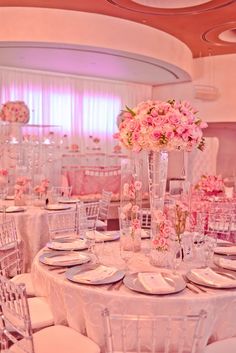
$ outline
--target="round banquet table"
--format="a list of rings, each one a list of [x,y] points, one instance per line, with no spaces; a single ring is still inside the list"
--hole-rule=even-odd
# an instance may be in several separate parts
[[[33,259],[38,252],[45,246],[49,239],[49,231],[48,226],[47,215],[48,211],[40,207],[28,206],[18,206],[24,210],[21,212],[12,212],[6,213],[6,218],[12,217],[14,218],[17,230],[18,237],[22,241],[23,245],[24,257],[24,264],[25,270],[30,270]],[[5,201],[5,205],[8,207],[13,205],[13,201]]]
[[[197,294],[186,288],[182,291],[178,293],[166,295],[149,295],[136,292],[129,289],[123,284],[118,290],[114,289],[110,290],[109,285],[90,285],[74,283],[66,279],[65,273],[60,270],[52,270],[52,267],[41,263],[38,257],[48,251],[46,248],[39,252],[35,258],[32,267],[32,273],[36,294],[47,297],[53,312],[56,323],[66,324],[80,332],[85,333],[102,347],[104,346],[103,337],[103,330],[101,314],[102,309],[106,307],[113,313],[140,314],[150,315],[161,314],[198,314],[202,308],[207,311],[207,318],[205,324],[203,344],[212,341],[236,335],[236,289],[216,289],[208,288],[206,293],[202,292]],[[119,241],[106,242],[103,251],[102,261],[105,265],[109,264],[118,268],[124,267],[124,264],[119,255]],[[130,263],[130,272],[143,271],[160,271],[162,270],[150,265],[147,257],[141,252],[135,254]]]

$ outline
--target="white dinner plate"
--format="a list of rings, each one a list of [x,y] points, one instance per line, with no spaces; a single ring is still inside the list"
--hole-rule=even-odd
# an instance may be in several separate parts
[[[55,239],[52,241],[48,242],[46,246],[50,249],[61,251],[61,250],[65,251],[76,250],[83,250],[88,248],[86,240],[82,239],[78,239],[62,238],[58,238],[60,239]]]
[[[45,209],[50,211],[54,211],[67,210],[71,208],[72,207],[60,204],[50,204],[46,206]]]
[[[98,264],[84,264],[86,265],[78,266],[74,267],[68,270],[67,270],[65,274],[67,279],[73,282],[84,284],[94,285],[98,285],[114,283],[121,280],[125,276],[125,272],[117,269],[113,267],[106,266]],[[95,279],[91,279],[91,273],[93,270],[93,278]],[[101,276],[101,279],[99,279],[99,276]],[[87,280],[86,277],[86,272],[87,274]],[[101,267],[101,271],[99,270]],[[97,270],[97,274],[96,276],[96,272]]]
[[[225,255],[236,255],[236,244],[230,246],[226,244],[225,246],[217,246],[214,250],[214,251],[216,254]]]
[[[101,232],[95,231],[95,242],[105,242],[112,241],[116,240],[120,238],[120,235],[118,231],[107,231]],[[89,231],[87,232],[86,233],[86,237],[89,239],[93,239],[93,237],[89,234],[93,234]]]
[[[168,288],[164,289],[162,288],[158,289],[158,288],[154,291],[150,291],[144,287],[138,278],[138,273],[134,273],[126,276],[123,281],[126,287],[134,291],[141,293],[155,295],[160,295],[171,294],[179,292],[185,289],[186,285],[186,283],[182,277],[182,276],[170,274],[164,274],[162,275],[166,282],[169,284]]]
[[[210,269],[211,271],[209,276],[206,275],[205,278],[203,276],[199,277],[194,273],[194,271],[205,270],[207,271],[209,269],[191,269],[186,275],[189,280],[194,283],[208,287],[215,288],[223,289],[232,288],[236,288],[236,277],[235,279],[227,277],[227,276],[222,273],[218,273]]]
[[[236,260],[235,256],[232,260],[229,255],[227,258],[227,256],[225,257],[214,257],[214,263],[218,266],[224,269],[233,270],[231,271],[236,271]]]
[[[91,259],[89,255],[84,253],[71,251],[72,252],[68,252],[57,251],[40,255],[39,260],[39,261],[47,265],[59,267],[79,265],[89,262]]]
[[[25,208],[17,206],[10,206],[6,208],[5,212],[7,213],[11,213],[24,212],[25,210]],[[4,210],[2,209],[0,209],[0,212],[4,212]]]
[[[62,198],[57,200],[59,201],[57,202],[64,204],[70,204],[79,203],[80,201],[80,199],[68,199],[64,198],[64,199]]]

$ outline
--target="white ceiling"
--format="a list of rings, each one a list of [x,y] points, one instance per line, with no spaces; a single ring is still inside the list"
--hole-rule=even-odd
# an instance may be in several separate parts
[[[109,50],[100,48],[65,45],[59,45],[44,43],[2,42],[0,45],[0,66],[5,67],[11,67],[25,69],[45,71],[62,73],[72,75],[99,77],[110,79],[156,85],[189,81],[190,77],[186,72],[175,66],[163,61],[143,56],[120,51]]]

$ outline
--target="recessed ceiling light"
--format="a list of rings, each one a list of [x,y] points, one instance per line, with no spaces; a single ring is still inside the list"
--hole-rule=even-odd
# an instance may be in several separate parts
[[[218,37],[219,37],[219,39],[223,41],[236,43],[236,28],[233,28],[228,30],[221,32],[223,33],[220,33]]]
[[[142,5],[155,8],[161,8],[165,9],[172,8],[184,8],[196,6],[204,4],[209,2],[212,0],[167,0],[169,1],[163,0],[133,0],[131,1],[141,5]]]

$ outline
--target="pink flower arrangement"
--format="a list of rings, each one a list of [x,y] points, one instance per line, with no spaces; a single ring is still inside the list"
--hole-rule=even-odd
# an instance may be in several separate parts
[[[30,180],[29,178],[25,177],[19,177],[16,179],[16,183],[14,187],[15,193],[15,199],[21,199],[23,195],[27,190]]]
[[[13,122],[28,123],[30,115],[29,113],[29,109],[26,104],[22,101],[9,101],[2,105],[0,112],[0,120],[11,122]]]
[[[34,190],[35,193],[39,195],[38,196],[46,195],[48,190],[49,184],[49,180],[47,179],[43,179],[40,184],[35,187]]]
[[[155,210],[157,211],[153,211],[152,217],[154,218],[154,222],[153,223],[155,226],[154,235],[152,240],[152,244],[153,248],[159,251],[167,251],[169,250],[171,241],[174,239],[175,235],[175,230],[170,220],[168,220],[166,215],[163,211],[159,210]]]
[[[3,177],[8,176],[8,171],[5,169],[0,169],[0,176],[5,176]]]
[[[195,146],[202,150],[204,147],[204,140],[202,130],[208,125],[196,117],[196,112],[192,106],[186,101],[179,102],[174,100],[170,100],[166,102],[148,100],[148,101],[140,103],[133,109],[127,108],[119,118],[118,127],[119,125],[119,132],[113,136],[119,139],[120,142],[127,148],[134,151],[140,151],[142,150],[153,151],[168,150],[166,151],[177,150],[184,150],[191,151]]]
[[[196,185],[194,186],[195,190],[199,191],[206,195],[216,195],[224,191],[224,181],[221,175],[202,175],[200,179]]]

